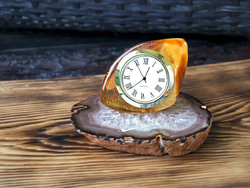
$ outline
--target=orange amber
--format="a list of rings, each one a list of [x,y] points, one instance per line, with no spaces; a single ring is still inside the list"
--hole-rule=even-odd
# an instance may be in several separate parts
[[[121,112],[139,112],[144,113],[158,111],[171,107],[175,102],[179,93],[181,83],[184,77],[185,71],[187,66],[188,52],[187,44],[184,39],[175,38],[171,39],[165,39],[146,42],[137,45],[133,47],[120,56],[113,64],[104,79],[101,90],[100,97],[101,102],[108,107]],[[141,108],[135,107],[129,104],[125,101],[123,99],[118,92],[116,87],[115,78],[115,71],[119,63],[124,56],[129,53],[135,50],[139,50],[140,49],[148,49],[153,50],[159,53],[166,59],[169,61],[174,72],[174,85],[168,93],[168,97],[161,103],[156,106],[149,108]]]

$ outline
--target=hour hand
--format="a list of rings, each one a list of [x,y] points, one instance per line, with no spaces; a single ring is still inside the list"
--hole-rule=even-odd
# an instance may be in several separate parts
[[[146,77],[150,69],[150,67],[149,67],[144,77],[145,79],[145,83],[146,81]]]

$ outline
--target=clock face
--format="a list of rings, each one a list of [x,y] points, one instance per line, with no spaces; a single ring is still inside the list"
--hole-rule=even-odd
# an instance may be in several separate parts
[[[135,104],[152,104],[146,107],[155,106],[154,102],[160,99],[166,92],[168,88],[169,84],[169,72],[165,64],[160,59],[150,54],[145,53],[134,56],[124,63],[119,74],[119,79],[122,92],[127,100],[126,101],[135,106],[139,106]]]

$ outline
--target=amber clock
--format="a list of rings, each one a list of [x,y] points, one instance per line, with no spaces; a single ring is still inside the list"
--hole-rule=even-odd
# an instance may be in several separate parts
[[[168,108],[174,104],[177,98],[182,81],[186,70],[188,54],[187,45],[184,39],[176,38],[172,39],[165,39],[145,42],[137,45],[124,52],[112,65],[109,70],[104,79],[100,95],[100,99],[103,104],[113,109],[123,112],[137,112],[144,113],[158,111]]]

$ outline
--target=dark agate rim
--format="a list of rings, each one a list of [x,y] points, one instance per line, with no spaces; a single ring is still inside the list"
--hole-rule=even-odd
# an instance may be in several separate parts
[[[131,137],[139,139],[154,139],[157,135],[161,135],[163,139],[167,139],[170,140],[189,136],[194,135],[198,132],[204,131],[211,126],[212,122],[212,116],[211,111],[207,110],[206,106],[202,103],[196,98],[187,94],[180,93],[178,97],[184,97],[191,102],[191,106],[192,105],[195,112],[199,113],[199,120],[191,129],[178,131],[172,131],[165,129],[153,129],[149,131],[142,132],[142,131],[131,130],[123,132],[122,130],[113,128],[103,127],[100,125],[93,123],[91,118],[91,114],[95,111],[99,109],[98,104],[99,99],[99,95],[92,96],[86,100],[76,104],[72,107],[71,112],[72,114],[71,119],[72,123],[77,131],[81,133],[88,133],[94,135],[113,138]],[[165,132],[169,133],[166,135],[163,133]],[[156,111],[151,113],[157,113]],[[124,113],[126,112],[121,112]]]

